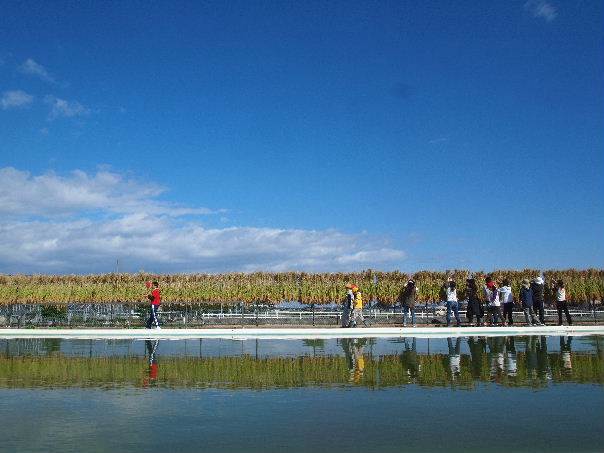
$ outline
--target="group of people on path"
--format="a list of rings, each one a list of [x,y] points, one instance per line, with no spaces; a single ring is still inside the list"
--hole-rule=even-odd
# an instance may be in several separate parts
[[[491,276],[487,276],[482,291],[482,296],[475,278],[466,279],[467,287],[466,295],[467,301],[467,311],[466,316],[471,324],[475,317],[477,327],[485,324],[484,317],[489,325],[513,325],[513,310],[516,303],[509,279],[504,279],[500,287]],[[521,286],[518,296],[518,300],[522,308],[527,325],[545,325],[544,309],[545,299],[545,281],[539,276],[530,281],[526,278],[521,282]],[[453,314],[457,326],[461,327],[461,321],[459,313],[460,305],[455,281],[450,278],[442,287],[441,296],[446,303],[446,318],[447,326],[451,325]],[[403,311],[403,326],[407,326],[407,321],[410,316],[413,327],[415,327],[415,308],[417,292],[417,285],[411,278],[401,292],[400,301]],[[559,320],[558,325],[563,325],[562,313],[565,313],[568,324],[572,325],[572,319],[568,309],[565,286],[563,280],[557,280],[553,289],[556,299],[556,305]]]
[[[491,276],[487,276],[482,291],[482,298],[475,278],[467,278],[467,310],[466,315],[470,323],[476,318],[475,325],[482,326],[486,323],[490,325],[513,325],[513,310],[516,303],[509,279],[504,279],[500,287]],[[545,325],[544,311],[545,295],[545,284],[543,278],[539,276],[530,281],[526,278],[522,281],[518,297],[527,325]],[[361,324],[367,326],[363,314],[363,302],[362,293],[356,284],[347,284],[341,327],[356,327]],[[405,285],[399,297],[403,313],[403,326],[407,326],[409,318],[414,328],[416,325],[415,311],[418,289],[415,281],[411,278]],[[460,305],[455,281],[450,278],[443,286],[442,295],[446,302],[446,318],[447,326],[451,325],[453,314],[457,327],[462,326],[459,313]],[[149,291],[146,296],[150,303],[150,313],[145,327],[160,329],[158,313],[161,302],[161,292],[157,281],[147,281],[146,286]],[[557,280],[553,288],[559,320],[558,325],[563,323],[562,313],[564,312],[568,324],[572,326],[572,319],[568,309],[565,286],[563,280]]]

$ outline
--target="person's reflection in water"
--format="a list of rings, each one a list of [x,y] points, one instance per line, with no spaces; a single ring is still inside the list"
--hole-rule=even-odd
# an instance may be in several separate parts
[[[517,354],[515,346],[515,340],[513,336],[508,336],[510,337],[506,337],[506,343],[505,364],[506,372],[509,377],[515,377],[517,374]]]
[[[572,374],[572,368],[571,347],[572,337],[569,336],[565,337],[560,336],[560,350],[563,368],[564,372],[568,375]]]
[[[349,338],[342,338],[340,341],[341,347],[342,347],[347,364],[347,369],[352,370],[354,366],[354,364],[352,356],[351,345],[353,341],[353,339]]]
[[[365,366],[365,362],[363,353],[363,349],[368,339],[356,339],[353,345],[354,371],[353,379],[355,383],[359,383],[363,376]]]
[[[537,349],[538,371],[541,378],[548,379],[552,378],[551,371],[549,364],[549,359],[547,345],[547,339],[545,336],[541,336],[539,341],[537,345]]]
[[[447,337],[448,347],[448,357],[450,370],[452,379],[455,380],[461,373],[460,355],[461,337],[456,337],[455,347],[453,346],[453,342],[451,337]]]
[[[157,349],[159,342],[158,338],[155,340],[145,340],[146,350],[147,348],[148,362],[149,367],[148,370],[148,377],[144,381],[144,386],[146,387],[150,384],[156,382],[158,375],[158,366],[156,356]]]
[[[407,338],[404,338],[404,349],[401,355],[401,361],[406,372],[409,382],[415,382],[419,375],[420,367],[417,352],[417,341],[415,337],[412,337],[411,340]],[[409,345],[409,341],[411,341],[411,345]]]
[[[486,343],[483,337],[469,337],[467,341],[471,356],[471,363],[472,377],[475,379],[480,379],[482,373],[483,365],[483,359],[485,355],[486,349]]]
[[[526,339],[526,344],[525,351],[526,359],[527,379],[536,379],[538,376],[538,372],[539,364],[538,359],[537,348],[538,338],[535,336],[527,336]]]
[[[368,340],[364,338],[344,338],[341,342],[344,353],[347,361],[350,377],[350,382],[359,383],[363,376],[365,365],[365,360],[363,354],[363,349]]]
[[[489,347],[490,355],[490,378],[496,378],[500,377],[503,372],[504,362],[504,353],[503,353],[505,342],[505,337],[490,337],[486,340]]]

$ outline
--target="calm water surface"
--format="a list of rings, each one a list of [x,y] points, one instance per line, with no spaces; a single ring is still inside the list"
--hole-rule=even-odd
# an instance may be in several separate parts
[[[420,452],[429,451],[474,452],[603,452],[602,428],[604,421],[604,337],[557,337],[553,336],[429,339],[250,340],[244,341],[216,340],[159,341],[115,340],[0,340],[0,451],[23,452],[161,452],[279,452]]]

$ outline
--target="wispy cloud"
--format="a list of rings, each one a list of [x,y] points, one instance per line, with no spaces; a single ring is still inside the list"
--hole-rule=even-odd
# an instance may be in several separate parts
[[[82,116],[89,114],[90,110],[79,102],[75,101],[69,101],[50,95],[45,97],[45,101],[51,108],[48,118],[52,120],[57,118],[64,117],[68,118]]]
[[[0,99],[0,104],[3,110],[13,108],[23,108],[28,106],[32,104],[34,97],[26,92],[19,90],[14,90],[10,91],[6,91],[2,93],[2,97]]]
[[[24,74],[31,75],[37,77],[42,80],[49,83],[55,83],[55,79],[49,73],[46,68],[29,57],[28,59],[19,66],[19,70]]]
[[[199,224],[189,223],[182,225],[165,217],[142,214],[133,214],[110,220],[95,221],[91,219],[63,221],[0,221],[0,272],[99,272],[111,270],[116,257],[132,272],[142,268],[157,272],[186,272],[255,271],[259,270],[276,271],[298,270],[331,271],[355,270],[400,262],[405,256],[402,251],[382,246],[379,242],[365,235],[352,235],[330,230],[322,231],[287,229],[242,227],[220,228],[205,228]]]
[[[214,213],[209,208],[185,207],[160,201],[156,198],[165,192],[165,188],[156,184],[129,179],[115,172],[101,171],[91,175],[77,169],[66,176],[61,176],[51,172],[35,176],[11,167],[0,168],[0,214],[17,216],[21,215],[49,217],[71,215],[93,212],[104,212],[129,214],[143,212],[151,212],[169,216],[202,215]]]
[[[217,212],[204,208],[184,207],[160,201],[157,197],[165,190],[161,187],[126,178],[120,174],[104,171],[91,175],[79,170],[63,177],[51,173],[35,176],[13,168],[2,168],[0,172],[0,237],[0,272],[101,272],[109,270],[117,257],[131,272],[143,268],[154,272],[288,270],[320,270],[327,271],[354,270],[370,267],[391,266],[405,258],[404,252],[390,246],[387,241],[363,233],[349,234],[333,230],[284,229],[265,227],[261,228],[241,226],[209,229],[193,218],[184,215]]]
[[[552,22],[557,17],[558,13],[557,8],[548,2],[544,0],[528,0],[524,5],[525,10],[529,12],[534,17],[543,19],[548,22]]]

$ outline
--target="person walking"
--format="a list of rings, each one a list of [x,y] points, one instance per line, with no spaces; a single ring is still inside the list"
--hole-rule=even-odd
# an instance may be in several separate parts
[[[446,318],[448,328],[451,324],[451,312],[453,311],[456,321],[457,328],[461,326],[461,323],[459,315],[459,304],[457,296],[456,284],[453,280],[449,279],[446,286],[446,301],[447,311]]]
[[[500,300],[503,305],[503,311],[504,325],[507,316],[507,325],[513,325],[513,314],[514,300],[510,282],[507,278],[503,280],[503,284],[499,289],[499,296]]]
[[[150,315],[148,319],[146,324],[146,328],[149,329],[154,325],[156,326],[156,329],[160,329],[158,317],[158,310],[160,306],[161,300],[161,294],[158,281],[153,281],[151,287],[152,285],[152,289],[147,298],[151,301],[150,310]]]
[[[498,323],[500,317],[503,325],[505,325],[502,313],[501,312],[501,305],[499,297],[499,292],[495,282],[491,276],[487,276],[485,282],[486,283],[483,289],[485,297],[487,301],[487,305],[488,317],[490,325],[492,326]]]
[[[536,314],[538,314],[539,320],[542,325],[545,325],[544,310],[545,295],[544,286],[544,281],[542,277],[538,275],[531,283],[530,288],[532,292],[533,304],[533,308]]]
[[[484,307],[478,295],[478,288],[476,282],[474,278],[469,278],[466,280],[467,286],[467,296],[468,302],[466,315],[470,324],[474,317],[476,318],[476,326],[483,326]]]
[[[407,320],[410,315],[413,328],[416,327],[415,314],[415,306],[417,294],[417,288],[414,280],[410,279],[405,286],[402,292],[401,302],[403,313],[403,326],[406,327],[407,325]]]
[[[346,284],[346,294],[343,306],[341,326],[345,328],[349,327],[350,319],[350,315],[353,308],[354,299],[354,295],[352,290],[353,286],[352,284]]]
[[[531,287],[530,281],[527,279],[523,279],[522,282],[520,292],[520,299],[525,318],[526,324],[530,326],[533,325],[542,325],[536,317],[533,308],[533,293]]]
[[[572,320],[568,308],[566,297],[566,292],[564,284],[562,280],[557,280],[555,288],[556,306],[558,314],[558,325],[563,325],[562,316],[562,311],[566,312],[565,313],[568,325],[572,325]]]
[[[354,296],[354,302],[351,319],[349,325],[353,327],[357,327],[357,323],[363,323],[367,327],[366,323],[363,316],[363,303],[362,294],[357,285],[353,285],[352,289]]]

